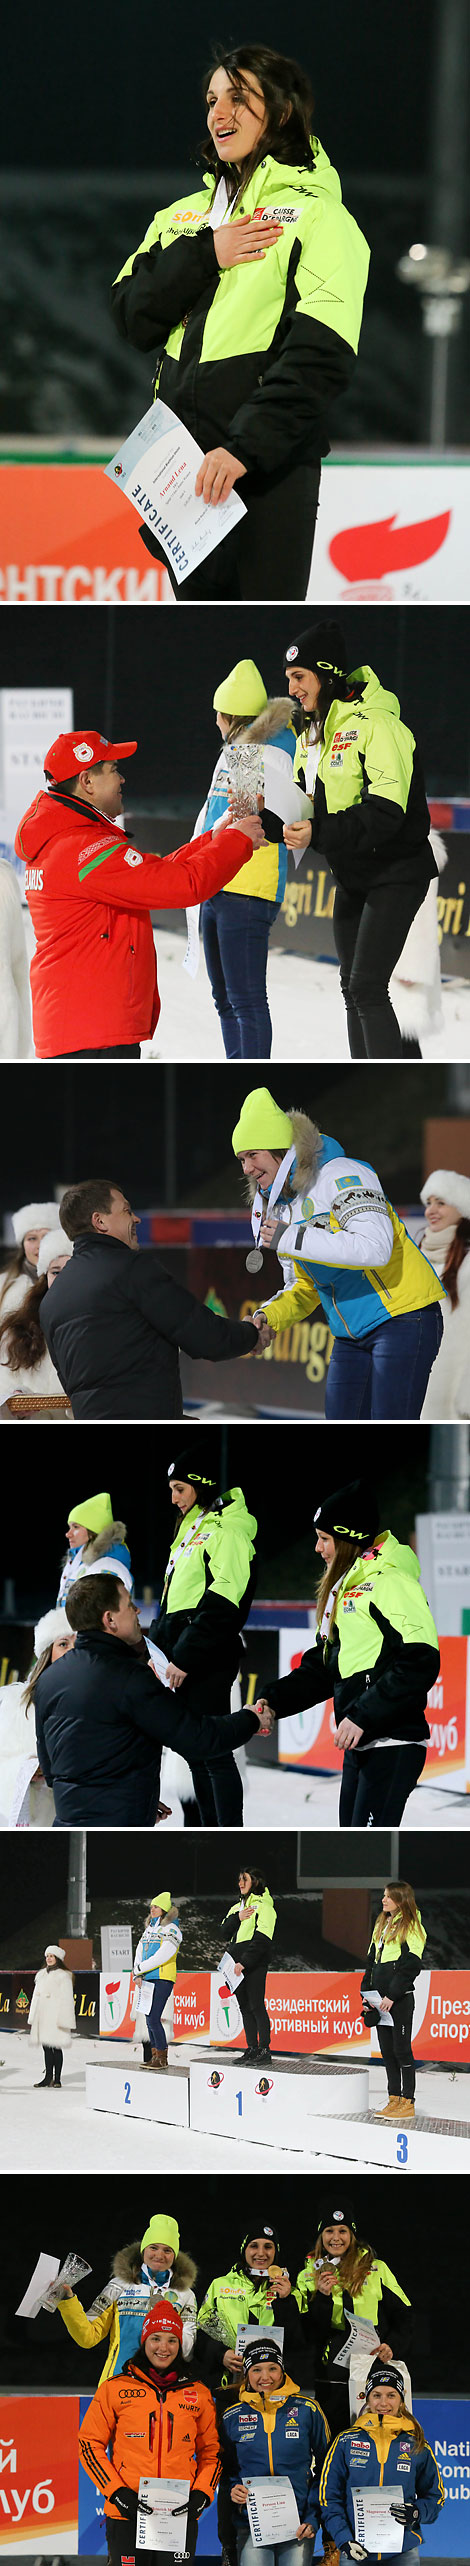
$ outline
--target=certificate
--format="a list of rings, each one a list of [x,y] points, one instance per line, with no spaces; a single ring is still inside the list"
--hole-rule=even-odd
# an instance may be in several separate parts
[[[235,2349],[237,2356],[243,2356],[248,2349],[252,2350],[253,2360],[256,2360],[256,2346],[262,2337],[266,2340],[264,2329],[254,2325],[237,2326],[237,2332]],[[284,2339],[284,2328],[273,2326],[269,2331],[269,2340],[273,2347],[274,2355],[276,2346],[282,2359]]]
[[[168,1660],[163,1651],[144,1634],[148,1653],[153,1668],[161,1684],[169,1690],[168,1665]]]
[[[182,2557],[186,2551],[187,2513],[190,2490],[190,2481],[151,2478],[140,2480],[137,2520],[136,2548],[171,2553]],[[141,2503],[151,2507],[151,2512],[141,2509]]]
[[[231,1993],[236,1995],[238,1986],[240,1982],[235,1973],[238,1964],[234,1962],[232,1954],[224,1951],[217,1973],[219,1986],[223,1981]]]
[[[288,826],[311,820],[313,815],[313,802],[294,779],[292,761],[288,752],[271,745],[263,749],[264,797],[267,808],[273,811]]]
[[[350,2331],[346,2342],[334,2357],[334,2366],[348,2370],[352,2353],[371,2356],[378,2346],[380,2338],[372,2321],[357,2318],[346,2312],[346,2318]]]
[[[394,2521],[391,2511],[392,2503],[403,2503],[403,2489],[397,2484],[379,2487],[360,2486],[352,2488],[355,2524],[355,2537],[358,2543],[375,2556],[379,2551],[382,2556],[396,2555],[402,2551],[404,2528]]]
[[[130,502],[143,522],[154,535],[169,564],[178,585],[214,550],[247,512],[235,489],[228,498],[215,507],[195,495],[195,483],[204,452],[165,403],[157,399],[105,468],[106,475]]]
[[[290,2480],[286,2477],[274,2477],[268,2476],[242,2480],[247,2492],[250,2533],[253,2545],[261,2548],[294,2538],[301,2523],[296,2500]]]

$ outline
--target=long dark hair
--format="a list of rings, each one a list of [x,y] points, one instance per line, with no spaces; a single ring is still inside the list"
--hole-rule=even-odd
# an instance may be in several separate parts
[[[39,1320],[39,1309],[47,1289],[47,1275],[36,1279],[21,1306],[6,1319],[2,1334],[2,1343],[11,1372],[18,1373],[25,1367],[30,1373],[39,1366],[46,1350],[44,1337]]]
[[[448,1292],[453,1311],[458,1304],[458,1296],[457,1279],[460,1268],[469,1252],[470,1246],[470,1222],[468,1218],[462,1217],[457,1224],[454,1237],[448,1252],[442,1278]]]
[[[342,701],[348,702],[361,698],[364,692],[365,681],[358,680],[353,683],[345,671],[343,677],[334,672],[326,671],[322,673],[320,690],[316,705],[311,714],[303,717],[300,727],[301,734],[308,731],[308,736],[313,735],[314,740],[319,741],[323,739],[326,720],[333,702]]]
[[[310,78],[294,59],[285,56],[264,45],[242,44],[232,48],[215,46],[203,84],[203,97],[206,104],[208,88],[216,70],[224,70],[237,96],[243,98],[248,80],[255,79],[261,88],[267,113],[267,124],[250,158],[243,163],[243,185],[249,182],[259,162],[269,154],[284,164],[313,170],[315,166],[314,103]],[[217,179],[225,174],[229,199],[236,197],[241,184],[239,167],[229,165],[223,170],[211,136],[204,140],[201,155]]]
[[[1,1315],[1,1306],[5,1295],[12,1281],[20,1278],[21,1274],[26,1274],[30,1271],[24,1248],[23,1240],[10,1256],[0,1282],[0,1317]]]
[[[243,1901],[250,1896],[253,1891],[257,1895],[261,1895],[265,1893],[266,1883],[263,1877],[247,1863],[242,1866],[249,1876],[251,1886],[249,1892],[241,1892]]]

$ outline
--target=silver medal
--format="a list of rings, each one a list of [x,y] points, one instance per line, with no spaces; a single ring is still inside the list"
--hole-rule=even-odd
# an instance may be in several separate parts
[[[263,1255],[261,1251],[258,1247],[254,1247],[248,1254],[246,1258],[246,1270],[252,1273],[258,1272],[263,1266]]]

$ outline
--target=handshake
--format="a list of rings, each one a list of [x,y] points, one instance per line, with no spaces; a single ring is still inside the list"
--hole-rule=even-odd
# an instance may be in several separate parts
[[[264,1350],[269,1343],[274,1339],[274,1333],[269,1324],[266,1312],[262,1310],[257,1310],[252,1313],[251,1323],[257,1331],[259,1339],[260,1349]]]

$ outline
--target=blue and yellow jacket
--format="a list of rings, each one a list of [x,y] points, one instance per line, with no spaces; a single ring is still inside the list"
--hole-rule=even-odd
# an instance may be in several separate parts
[[[275,1208],[279,1224],[273,1245],[285,1274],[285,1289],[263,1305],[275,1334],[308,1316],[321,1304],[333,1337],[361,1339],[385,1321],[413,1313],[447,1297],[428,1259],[418,1249],[384,1192],[379,1177],[369,1163],[348,1156],[335,1140],[322,1134],[320,1153],[307,1195],[281,1196]],[[291,1183],[295,1183],[295,1168],[291,1170]]]
[[[412,2500],[419,2505],[420,2529],[404,2528],[403,2554],[422,2540],[422,2525],[434,2522],[445,2499],[445,2491],[434,2454],[426,2442],[424,2449],[416,2449],[414,2419],[405,2413],[401,2416],[385,2415],[382,2419],[365,2409],[358,2420],[336,2438],[327,2454],[320,2482],[320,2505],[324,2526],[340,2552],[356,2539],[353,2488],[401,2485],[405,2502]]]
[[[282,2389],[265,2395],[243,2388],[236,2405],[226,2407],[222,2422],[225,2466],[234,2483],[246,2477],[288,2476],[298,2505],[300,2523],[306,2520],[318,2527],[320,2519],[319,2489],[321,2471],[330,2439],[329,2428],[322,2410],[313,2396],[300,2391],[286,2376]]]
[[[278,841],[269,841],[266,845],[254,850],[251,858],[227,886],[227,891],[271,901],[276,905],[282,903],[287,875],[287,852],[282,838]],[[287,753],[293,764],[296,747],[296,735],[292,726],[280,719],[272,724],[270,718],[272,707],[268,704],[265,714],[257,717],[252,724],[247,722],[243,737],[254,742],[271,746]],[[227,766],[224,750],[217,761],[207,799],[198,817],[194,833],[195,838],[216,827],[222,816],[228,809]],[[240,736],[236,744],[240,746]]]

